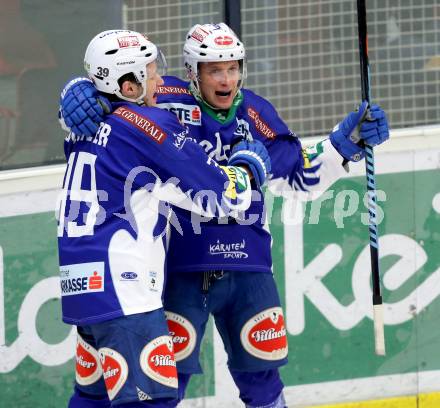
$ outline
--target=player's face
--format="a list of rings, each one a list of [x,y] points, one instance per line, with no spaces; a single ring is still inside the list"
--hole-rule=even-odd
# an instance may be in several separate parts
[[[156,106],[157,97],[156,93],[159,86],[163,85],[164,82],[161,76],[159,75],[156,62],[149,63],[147,66],[146,94],[144,98],[144,101],[147,106]]]
[[[199,64],[199,86],[203,99],[213,107],[221,109],[229,109],[231,106],[238,89],[239,80],[241,76],[239,62],[237,61],[226,61],[222,62],[205,62]]]

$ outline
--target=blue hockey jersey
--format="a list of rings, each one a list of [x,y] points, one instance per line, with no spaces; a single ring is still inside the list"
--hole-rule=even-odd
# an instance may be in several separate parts
[[[238,138],[257,139],[264,143],[271,157],[272,173],[268,184],[271,191],[276,195],[293,196],[301,201],[314,198],[324,191],[346,171],[341,164],[343,159],[327,139],[314,146],[303,149],[299,139],[287,126],[267,100],[246,89],[241,89],[241,97],[237,98],[236,112],[228,117],[217,117],[219,113],[199,104],[190,91],[188,82],[169,76],[164,78],[165,84],[159,88],[157,106],[175,113],[182,122],[189,127],[189,135],[204,148],[208,156],[220,163],[225,163],[230,154],[231,143]],[[196,216],[180,209],[175,209],[180,229],[172,228],[167,259],[167,268],[169,272],[181,272],[215,270],[229,270],[271,272],[272,268],[271,249],[271,239],[264,204],[263,197],[255,197],[250,208],[245,215],[246,222],[227,220],[210,220]]]
[[[206,217],[226,217],[239,214],[249,207],[252,193],[247,173],[235,167],[221,167],[205,154],[199,145],[188,139],[187,130],[174,115],[162,109],[142,107],[133,104],[119,103],[114,105],[115,110],[100,127],[94,137],[77,136],[71,133],[66,137],[64,147],[68,163],[63,182],[63,192],[58,204],[59,212],[58,237],[63,318],[66,323],[80,325],[91,324],[125,315],[144,312],[162,307],[162,293],[164,285],[165,252],[164,239],[170,215],[169,203]]]

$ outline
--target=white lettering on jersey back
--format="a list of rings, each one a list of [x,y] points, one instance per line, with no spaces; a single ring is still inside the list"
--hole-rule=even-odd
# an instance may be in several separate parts
[[[66,265],[60,266],[60,273],[61,295],[66,296],[76,295],[95,292],[104,292],[104,262],[93,262],[91,263],[86,263]]]
[[[193,125],[197,126],[201,126],[201,115],[202,115],[200,107],[197,105],[190,105],[178,103],[162,103],[155,105],[160,108],[165,109],[173,113],[177,116],[181,123]]]
[[[82,141],[91,142],[100,146],[107,147],[108,139],[112,129],[110,125],[103,122],[101,122],[98,130],[94,136],[77,135],[70,131],[67,135],[64,140],[68,142],[76,143]],[[65,129],[69,130],[68,128]]]

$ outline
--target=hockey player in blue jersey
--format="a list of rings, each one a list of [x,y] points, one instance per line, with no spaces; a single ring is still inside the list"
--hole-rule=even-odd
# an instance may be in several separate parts
[[[175,209],[182,231],[172,230],[167,259],[167,268],[170,278],[166,286],[164,302],[170,330],[173,335],[179,378],[179,398],[183,397],[185,388],[192,374],[202,372],[198,361],[201,341],[209,314],[212,314],[227,351],[229,369],[246,407],[280,408],[285,406],[283,386],[277,369],[287,362],[287,343],[285,326],[279,298],[272,274],[271,237],[264,215],[247,224],[236,222],[223,223]],[[242,87],[246,74],[245,50],[243,44],[225,24],[206,24],[193,26],[187,35],[184,47],[184,59],[190,83],[174,77],[166,77],[158,92],[158,106],[175,113],[190,129],[191,136],[203,147],[208,155],[221,163],[226,163],[231,154],[231,144],[238,136],[248,140],[261,140],[268,149],[272,164],[269,187],[275,194],[293,194],[300,200],[316,197],[349,170],[347,161],[359,161],[365,154],[361,143],[357,143],[356,137],[371,145],[381,144],[389,135],[385,113],[375,104],[367,112],[367,103],[361,103],[358,111],[350,113],[333,129],[328,138],[307,149],[303,149],[297,136],[290,130],[267,100]],[[102,108],[96,101],[98,94],[85,82],[69,93],[69,98],[62,100],[61,111],[69,127],[88,134],[104,116]],[[72,116],[71,112],[78,107],[78,99],[93,112],[94,117],[87,114]],[[263,212],[263,201],[252,203],[253,215]]]
[[[155,108],[157,87],[164,84],[159,72],[161,55],[156,46],[141,34],[126,30],[111,30],[100,33],[92,39],[85,53],[85,68],[97,88],[112,100],[114,109],[93,136],[72,132],[66,137],[64,146],[67,164],[59,206],[58,238],[63,321],[77,326],[78,338],[76,349],[76,386],[68,407],[77,408],[119,406],[128,407],[167,407],[176,405],[178,381],[173,346],[163,308],[162,299],[165,282],[164,270],[165,250],[164,240],[170,204],[209,217],[239,216],[250,205],[252,193],[251,185],[258,186],[264,183],[266,173],[270,168],[267,152],[262,143],[238,142],[234,149],[235,156],[221,167],[207,156],[200,146],[188,139],[188,131],[171,112]]]

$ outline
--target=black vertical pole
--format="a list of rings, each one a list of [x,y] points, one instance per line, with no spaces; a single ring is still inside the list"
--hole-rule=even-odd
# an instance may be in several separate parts
[[[224,0],[224,21],[235,33],[239,37],[237,38],[241,38],[241,0]]]
[[[377,201],[375,179],[375,170],[373,146],[365,145],[366,156],[365,160],[366,166],[368,200],[369,222],[370,253],[372,274],[373,298],[373,313],[375,340],[375,350],[377,355],[385,355],[384,325],[383,316],[383,306],[380,283],[379,260],[379,242],[377,221]],[[361,87],[362,99],[367,101],[370,105],[370,73],[368,53],[367,17],[366,12],[366,0],[357,0],[358,31],[361,81]]]

